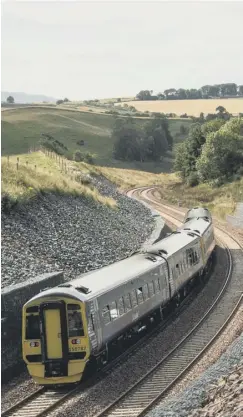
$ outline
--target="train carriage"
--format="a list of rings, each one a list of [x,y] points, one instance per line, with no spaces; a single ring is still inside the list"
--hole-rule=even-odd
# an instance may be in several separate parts
[[[104,365],[112,356],[115,349],[138,334],[142,330],[163,317],[163,312],[171,305],[185,296],[192,280],[204,270],[215,244],[210,213],[204,210],[193,209],[187,213],[185,224],[178,230],[159,242],[149,247],[144,251],[108,266],[82,275],[72,281],[44,291],[34,297],[23,306],[23,357],[29,372],[36,382],[43,385],[55,385],[79,382],[90,364],[98,368]]]

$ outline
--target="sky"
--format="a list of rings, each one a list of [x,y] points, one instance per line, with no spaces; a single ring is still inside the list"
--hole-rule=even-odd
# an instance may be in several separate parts
[[[1,57],[1,90],[34,94],[43,94],[57,98],[67,97],[71,100],[78,100],[98,98],[133,96],[143,89],[152,90],[156,93],[169,88],[199,88],[206,84],[217,84],[227,82],[243,83],[243,2],[177,2],[171,1],[167,2],[95,1],[82,2],[70,1],[14,1],[6,0],[2,2]]]

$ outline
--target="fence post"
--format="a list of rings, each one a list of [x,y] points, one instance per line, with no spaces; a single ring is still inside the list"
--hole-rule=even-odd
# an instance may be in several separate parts
[[[9,164],[9,156],[8,154],[7,158],[8,166]]]

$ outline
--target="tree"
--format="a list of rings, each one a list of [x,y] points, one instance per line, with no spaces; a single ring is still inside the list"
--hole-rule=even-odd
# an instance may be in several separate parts
[[[218,97],[220,92],[220,86],[218,85],[212,85],[214,86],[210,86],[209,91],[209,96],[212,97]]]
[[[63,102],[69,102],[70,100],[68,98],[64,98]]]
[[[226,109],[222,106],[218,106],[216,109],[217,112],[221,114],[225,113],[226,111]]]
[[[172,88],[168,89],[164,91],[164,95],[166,96],[166,99],[170,99],[175,97],[177,90],[175,88]]]
[[[137,100],[151,100],[151,94],[152,90],[141,90],[136,96]]]
[[[63,103],[64,101],[60,99],[56,101],[57,106],[58,105]]]
[[[210,85],[206,85],[201,87],[202,97],[204,98],[208,98],[211,86]]]
[[[170,149],[171,150],[173,146],[173,138],[170,132],[169,127],[168,121],[166,117],[165,116],[161,114],[162,115],[156,115],[156,117],[155,118],[150,120],[145,126],[145,134],[148,136],[153,136],[154,131],[159,128],[160,128],[164,131],[166,140],[168,144],[168,149]]]
[[[218,131],[221,127],[222,126],[225,124],[225,120],[223,119],[213,119],[215,120],[207,121],[209,122],[203,124],[201,128],[203,134],[206,136],[210,133]]]
[[[6,103],[13,104],[14,102],[14,97],[12,96],[8,96],[6,100],[8,102]]]
[[[229,180],[235,173],[240,172],[240,170],[243,165],[243,138],[242,134],[243,130],[243,121],[242,117],[237,119],[233,119],[227,122],[217,131],[207,135],[206,142],[203,147],[201,155],[196,164],[196,167],[198,171],[199,177],[202,181],[215,180]]]
[[[117,118],[113,129],[114,146],[113,151],[114,158],[120,160],[132,160],[141,161],[141,144],[143,139],[143,135],[141,129],[137,126],[135,124],[133,119],[128,117],[128,118],[121,119]]]
[[[160,160],[166,153],[169,148],[172,148],[173,139],[169,131],[168,122],[166,118],[161,115],[150,120],[144,125],[139,127],[135,122],[133,118],[120,119],[116,118],[113,130],[114,145],[113,152],[115,159],[130,160],[140,161],[141,162],[151,160],[155,161]]]
[[[165,95],[164,94],[160,92],[160,93],[157,94],[158,100],[164,100],[165,99]]]
[[[181,88],[177,91],[177,95],[178,99],[187,99],[187,97],[186,90]]]
[[[243,85],[239,85],[238,88],[238,95],[243,95]]]
[[[175,170],[180,171],[181,178],[185,179],[190,176],[194,172],[196,172],[196,162],[200,155],[202,147],[205,142],[206,138],[202,131],[200,123],[196,123],[191,126],[188,137],[184,142],[177,147],[176,152],[174,167]]]

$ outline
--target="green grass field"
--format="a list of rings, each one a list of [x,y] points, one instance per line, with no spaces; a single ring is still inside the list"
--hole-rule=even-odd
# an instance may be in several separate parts
[[[26,153],[31,147],[39,145],[43,133],[51,135],[65,145],[71,153],[78,149],[83,152],[88,151],[95,155],[95,164],[103,166],[111,166],[137,169],[141,169],[146,171],[157,172],[163,171],[167,172],[171,170],[171,161],[166,158],[165,161],[159,164],[149,163],[125,163],[121,161],[116,161],[112,159],[113,141],[111,137],[111,133],[114,121],[114,117],[109,115],[104,115],[92,113],[59,109],[37,108],[26,108],[7,111],[2,111],[2,155],[17,155]],[[190,120],[177,120],[169,119],[170,130],[175,140],[175,143],[184,139],[184,137],[179,135],[181,125],[189,126]],[[84,140],[84,146],[76,145],[79,140]],[[136,119],[137,123],[145,123],[147,120]]]

